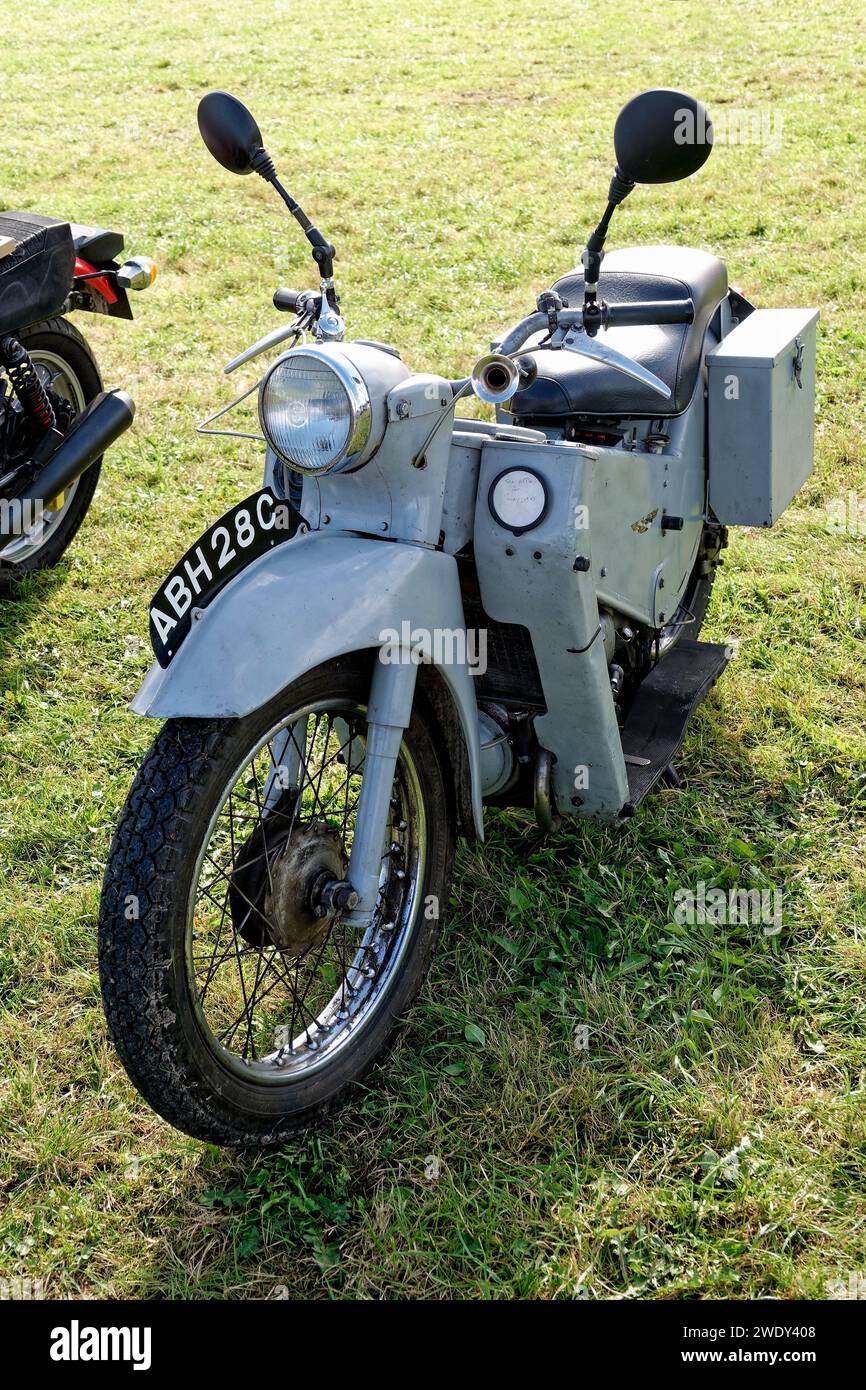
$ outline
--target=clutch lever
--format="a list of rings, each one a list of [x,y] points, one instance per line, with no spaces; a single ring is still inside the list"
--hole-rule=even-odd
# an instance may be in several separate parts
[[[671,397],[671,389],[653,373],[597,337],[588,337],[581,328],[572,328],[566,333],[560,344],[562,348],[599,361],[617,370],[648,387],[666,399]]]

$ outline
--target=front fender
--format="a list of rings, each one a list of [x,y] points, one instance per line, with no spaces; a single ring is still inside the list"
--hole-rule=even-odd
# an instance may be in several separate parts
[[[168,668],[153,664],[130,706],[137,713],[152,717],[241,717],[259,707],[307,671],[330,659],[382,645],[385,630],[424,629],[430,633],[464,631],[465,621],[456,563],[452,555],[415,545],[369,539],[347,534],[313,532],[295,537],[261,556],[229,583],[199,615]],[[476,833],[483,838],[479,734],[476,697],[470,668],[465,661],[435,662],[456,705],[467,753]]]

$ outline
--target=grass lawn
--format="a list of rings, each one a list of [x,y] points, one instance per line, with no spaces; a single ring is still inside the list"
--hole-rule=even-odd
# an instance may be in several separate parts
[[[0,57],[4,102],[0,203],[123,228],[129,249],[154,255],[161,275],[131,325],[79,316],[110,384],[129,388],[139,404],[135,429],[111,452],[91,514],[61,569],[30,584],[0,611],[0,1058],[0,1276],[41,1280],[47,1297],[825,1297],[825,1281],[865,1272],[866,664],[866,200],[863,193],[866,32],[851,3],[712,5],[692,0],[655,7],[629,0],[526,8],[525,3],[338,4],[324,12],[279,0],[182,0],[141,13],[115,1],[52,0],[50,22],[32,5],[9,17]],[[816,473],[774,532],[734,531],[705,632],[737,643],[738,657],[695,720],[681,764],[687,788],[656,794],[622,833],[576,823],[542,843],[526,814],[488,815],[488,844],[461,850],[449,922],[432,975],[391,1059],[356,1102],[316,1135],[264,1158],[239,1159],[176,1134],[137,1098],[106,1040],[95,966],[98,890],[112,828],[154,727],[125,710],[147,665],[146,604],[159,581],[204,525],[259,484],[258,448],[196,438],[193,422],[230,397],[221,364],[277,322],[269,300],[275,285],[314,283],[305,241],[260,181],[233,179],[209,159],[196,133],[195,103],[210,85],[235,90],[251,103],[287,184],[335,243],[349,332],[397,343],[411,364],[456,376],[566,268],[602,209],[612,160],[612,121],[625,98],[653,84],[694,90],[715,114],[744,107],[782,122],[780,149],[721,144],[695,181],[636,192],[616,218],[609,244],[680,241],[721,254],[733,281],[760,305],[821,306]],[[674,892],[699,884],[779,889],[783,928],[676,924]],[[577,1025],[588,1025],[588,1048],[574,1048]]]

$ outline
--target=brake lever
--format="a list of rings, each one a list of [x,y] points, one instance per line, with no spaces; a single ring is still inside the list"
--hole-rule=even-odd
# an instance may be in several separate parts
[[[313,307],[305,307],[291,323],[271,331],[224,366],[224,374],[229,374],[245,363],[283,342],[288,338],[300,336],[313,322]]]
[[[627,356],[595,337],[590,338],[580,329],[575,328],[567,331],[560,344],[562,348],[599,361],[617,370],[648,387],[666,399],[670,398],[672,394],[671,389],[657,376]]]

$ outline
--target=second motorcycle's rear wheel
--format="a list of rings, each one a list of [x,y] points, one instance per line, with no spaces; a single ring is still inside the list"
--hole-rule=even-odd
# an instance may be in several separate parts
[[[100,456],[59,498],[51,499],[40,524],[34,531],[0,546],[0,594],[5,593],[17,579],[28,573],[55,566],[71,544],[83,522],[94,495],[100,475],[102,460]],[[63,317],[36,323],[16,335],[29,354],[42,383],[72,406],[71,417],[78,415],[103,388],[96,358],[83,335]]]
[[[255,713],[238,720],[171,720],[162,728],[133,785],[114,839],[105,876],[99,927],[100,975],[110,1033],[130,1078],[147,1101],[172,1124],[201,1140],[243,1147],[267,1146],[322,1120],[380,1057],[426,975],[448,898],[454,845],[454,815],[433,714],[418,700],[398,758],[376,910],[367,930],[352,929],[322,901],[321,884],[345,877],[364,769],[368,669],[347,659],[317,667]]]

